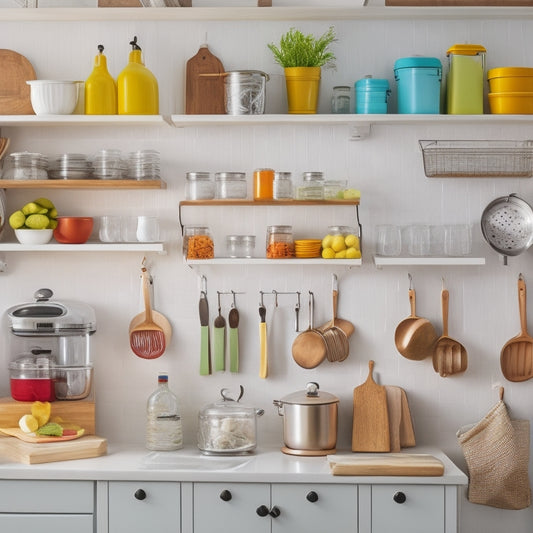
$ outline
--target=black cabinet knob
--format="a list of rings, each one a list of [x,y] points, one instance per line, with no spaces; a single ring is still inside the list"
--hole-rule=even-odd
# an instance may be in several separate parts
[[[406,500],[407,499],[405,494],[402,492],[398,492],[394,494],[393,499],[396,503],[401,504],[403,504]]]
[[[232,499],[232,495],[230,491],[228,490],[224,490],[220,493],[219,497],[224,501],[229,501]]]
[[[143,489],[139,489],[134,493],[134,497],[138,500],[142,500],[146,499],[146,493]]]
[[[310,491],[306,496],[306,498],[309,502],[314,503],[319,500],[318,494],[314,491]]]
[[[277,506],[273,506],[270,511],[269,513],[273,518],[277,518],[281,513],[280,514],[280,510]]]
[[[269,509],[264,505],[260,505],[256,510],[256,512],[259,516],[264,517],[268,515],[269,513]]]

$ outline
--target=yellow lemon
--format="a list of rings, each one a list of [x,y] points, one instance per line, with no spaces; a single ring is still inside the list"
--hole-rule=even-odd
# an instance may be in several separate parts
[[[344,237],[341,235],[337,235],[335,236],[334,236],[332,241],[331,243],[331,247],[335,252],[339,252],[343,250],[345,250],[346,246],[345,244]]]
[[[43,197],[37,198],[39,199],[34,200],[34,203],[38,204],[43,207],[49,209],[54,209],[55,207],[53,203],[48,199]]]
[[[38,213],[44,208],[47,213],[47,209],[42,207],[42,206],[34,202],[29,202],[22,207],[21,211],[26,215],[28,215]]]
[[[55,229],[57,227],[58,223],[58,221],[54,219],[51,218],[47,227],[47,229]]]
[[[346,250],[344,250],[337,252],[335,255],[335,259],[342,259],[346,258]]]
[[[27,414],[21,417],[19,421],[19,426],[22,431],[26,433],[31,433],[37,430],[39,426],[37,419],[33,415]]]
[[[322,250],[322,258],[327,259],[331,259],[335,258],[335,252],[331,247],[327,247]]]
[[[52,209],[51,207],[48,213],[48,217],[53,219],[57,218],[58,214],[58,212],[56,208],[54,206]]]
[[[322,241],[322,247],[323,249],[330,248],[333,237],[329,234],[325,236]]]
[[[361,192],[359,190],[355,189],[346,189],[344,192],[344,199],[356,199],[360,198],[361,194]]]
[[[345,243],[347,248],[353,247],[359,249],[359,238],[352,234],[350,234],[345,237]]]
[[[50,219],[46,216],[42,214],[30,214],[26,219],[25,224],[28,228],[33,229],[47,229],[50,222]]]
[[[346,250],[346,258],[349,259],[357,259],[361,258],[361,254],[360,250],[353,247],[351,247]]]
[[[18,229],[22,227],[25,223],[26,217],[22,211],[18,210],[11,214],[9,218],[9,222],[10,226],[14,229]]]
[[[48,422],[50,418],[51,410],[51,406],[50,402],[46,402],[34,401],[31,407],[31,413],[34,418],[38,421],[38,427],[42,426]]]

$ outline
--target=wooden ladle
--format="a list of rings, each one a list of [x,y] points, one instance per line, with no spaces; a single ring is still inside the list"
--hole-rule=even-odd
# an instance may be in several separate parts
[[[527,333],[526,296],[526,283],[521,273],[518,279],[518,289],[519,309],[521,328],[520,334],[514,337],[507,342],[501,350],[500,361],[502,373],[507,380],[514,382],[518,382],[525,381],[533,377],[533,338]]]
[[[443,326],[443,334],[436,342],[433,354],[433,365],[434,369],[442,377],[446,377],[450,375],[460,373],[465,371],[467,367],[467,351],[461,343],[448,336],[448,318],[449,294],[447,290],[443,288],[441,293]]]

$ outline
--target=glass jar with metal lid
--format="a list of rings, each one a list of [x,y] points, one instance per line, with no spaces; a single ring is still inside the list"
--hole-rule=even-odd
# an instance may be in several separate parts
[[[183,236],[183,255],[188,259],[210,259],[214,258],[214,243],[209,228],[206,226],[185,226]]]
[[[301,200],[320,200],[324,199],[324,176],[322,172],[304,172],[302,176],[302,181],[297,189],[296,199]]]
[[[228,235],[226,238],[226,245],[228,256],[231,258],[252,258],[255,246],[255,235]]]
[[[247,196],[247,191],[246,174],[243,172],[217,172],[215,175],[215,197],[218,199],[245,199]]]
[[[266,257],[270,259],[280,259],[291,258],[295,256],[295,250],[292,230],[292,226],[282,225],[275,226],[267,226],[266,251]]]
[[[187,172],[186,177],[187,182],[186,185],[186,200],[204,200],[213,199],[215,196],[215,184],[210,173],[208,172]]]
[[[290,172],[274,172],[273,191],[273,197],[275,200],[292,199],[293,195],[292,176]]]

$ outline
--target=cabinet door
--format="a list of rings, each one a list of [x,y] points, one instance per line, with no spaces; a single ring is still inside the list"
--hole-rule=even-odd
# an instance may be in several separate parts
[[[272,489],[272,508],[279,509],[279,515],[272,519],[272,533],[290,533],[308,531],[319,533],[356,533],[358,529],[358,489],[356,485],[327,484],[273,484]]]
[[[371,510],[372,524],[372,533],[389,533],[393,531],[400,533],[443,533],[445,527],[444,506],[445,508],[444,486],[422,485],[373,485],[371,490],[372,496]]]
[[[180,533],[181,525],[180,483],[170,482],[109,482],[109,532],[114,533],[122,532],[135,533],[144,533],[155,530],[159,533]]]
[[[270,508],[270,488],[269,484],[245,483],[194,483],[194,533],[269,533],[271,528],[271,518],[268,512]],[[262,506],[268,511],[264,517],[257,513],[257,509]]]
[[[5,532],[30,533],[42,532],[65,533],[94,533],[93,515],[43,514],[0,514],[0,531]]]

